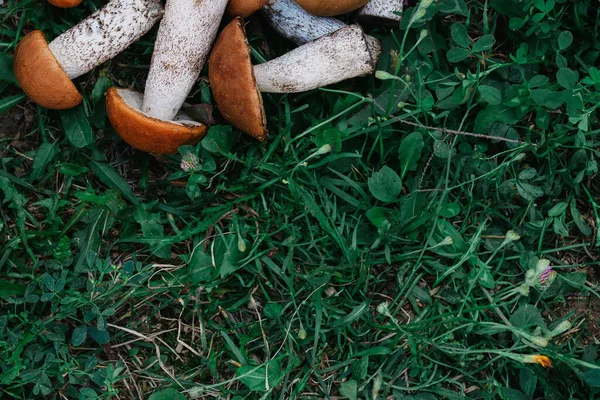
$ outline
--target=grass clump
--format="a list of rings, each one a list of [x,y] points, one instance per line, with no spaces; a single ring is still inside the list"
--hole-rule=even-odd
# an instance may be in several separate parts
[[[29,103],[14,84],[10,55],[24,31],[40,27],[52,38],[97,8],[100,2],[88,0],[79,8],[63,11],[35,1],[9,1],[1,11],[0,190],[0,290],[2,305],[0,320],[0,387],[4,397],[21,398],[225,398],[568,399],[594,399],[599,391],[597,222],[598,218],[598,108],[600,83],[597,3],[587,0],[446,0],[408,4],[398,29],[367,28],[368,32],[381,38],[385,48],[377,75],[302,94],[264,96],[271,138],[265,145],[250,141],[227,125],[215,125],[200,145],[180,148],[180,154],[159,159],[128,149],[107,124],[103,95],[110,85],[143,88],[155,30],[114,60],[77,80],[85,99],[83,105],[68,111],[48,111]],[[255,57],[269,59],[291,48],[255,16],[247,27]],[[202,78],[188,100],[203,117],[212,112],[209,84]]]

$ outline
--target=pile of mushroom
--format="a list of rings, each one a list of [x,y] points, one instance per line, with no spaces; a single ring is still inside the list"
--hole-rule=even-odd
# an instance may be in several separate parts
[[[48,44],[42,32],[34,31],[25,36],[18,45],[14,64],[17,80],[27,95],[41,106],[53,109],[73,108],[83,99],[72,80],[86,73],[115,56],[141,37],[161,18],[144,93],[125,88],[111,87],[106,95],[108,117],[116,132],[135,149],[157,154],[175,153],[181,145],[196,143],[205,136],[208,127],[193,120],[180,110],[198,78],[209,55],[208,76],[215,101],[223,117],[236,128],[263,142],[268,135],[261,93],[293,93],[311,90],[352,78],[373,74],[382,50],[378,39],[365,34],[359,25],[348,25],[333,17],[357,10],[358,20],[386,25],[399,23],[403,0],[166,0],[164,15],[159,0],[111,0],[105,6]],[[261,64],[253,65],[243,19],[259,10],[278,33],[300,46],[288,53]],[[57,7],[76,7],[82,0],[47,0]],[[234,18],[225,27],[212,47],[224,14]]]

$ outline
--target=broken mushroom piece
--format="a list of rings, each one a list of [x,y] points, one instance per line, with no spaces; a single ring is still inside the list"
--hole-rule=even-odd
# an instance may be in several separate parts
[[[297,4],[295,0],[269,0],[261,10],[273,28],[281,35],[297,44],[301,45],[310,42],[347,26],[345,23],[337,19],[329,17],[321,17],[310,14]],[[378,59],[381,52],[381,47],[379,42],[376,38],[367,35],[365,37],[368,43],[369,49],[374,59]]]
[[[41,106],[52,109],[66,109],[74,107],[81,102],[82,97],[71,80],[88,72],[97,66],[117,55],[147,32],[161,16],[162,10],[159,0],[112,0],[104,7],[59,36],[48,44],[42,31],[32,31],[21,40],[15,52],[14,69],[17,80],[28,97]]]
[[[297,48],[278,58],[253,67],[250,58],[250,50],[241,18],[235,18],[223,31],[215,43],[209,62],[209,78],[215,100],[223,117],[236,128],[262,141],[267,138],[266,120],[260,92],[283,93],[303,92],[356,77],[372,74],[375,69],[376,61],[370,52],[362,29],[356,25],[348,26]]]
[[[62,8],[72,8],[78,6],[81,2],[83,0],[48,0],[49,3],[57,7]]]
[[[143,103],[141,110],[152,117],[168,121],[172,120],[178,112],[199,76],[216,35],[227,4],[227,0],[212,0],[208,1],[188,0],[168,0],[165,7],[165,11],[158,32],[145,89]]]
[[[296,0],[297,3],[308,12],[314,15],[321,16],[336,16],[356,10],[366,4],[369,0]]]
[[[401,13],[403,10],[403,0],[370,0],[359,12],[358,16],[361,20],[366,22],[391,26],[398,25],[401,19],[401,16],[395,13]]]
[[[238,16],[244,18],[249,16],[263,7],[267,2],[267,0],[229,0],[226,10],[227,14],[234,17]]]
[[[141,111],[143,94],[132,90],[112,87],[107,92],[106,97],[108,117],[113,127],[123,140],[136,149],[155,154],[171,154],[176,153],[179,147],[183,145],[196,143],[206,135],[207,127],[199,122],[193,121],[184,113],[178,113],[172,121],[166,121],[151,117]]]

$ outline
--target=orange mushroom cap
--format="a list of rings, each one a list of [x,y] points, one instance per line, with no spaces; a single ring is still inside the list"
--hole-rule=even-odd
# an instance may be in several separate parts
[[[78,6],[81,2],[83,0],[48,0],[49,3],[57,7],[62,8],[72,8]]]
[[[266,4],[268,0],[230,0],[227,6],[226,11],[230,16],[239,17],[245,18],[257,11],[261,8]]]
[[[365,5],[370,0],[296,0],[297,3],[308,12],[314,15],[321,16],[328,16],[326,17],[341,15],[355,10]]]
[[[235,127],[261,141],[266,140],[268,135],[266,127],[266,118],[262,98],[257,86],[250,55],[250,48],[247,41],[242,19],[238,17],[229,23],[223,30],[214,45],[209,61],[208,75],[213,95],[223,117]]]
[[[14,65],[14,70],[17,81],[29,98],[43,107],[51,109],[67,109],[77,106],[82,100],[82,96],[55,57],[49,48],[43,32],[37,30],[29,33],[20,41],[15,52]]]
[[[142,100],[142,94],[129,89],[121,89],[112,87],[106,92],[107,111],[108,117],[113,127],[123,140],[136,149],[155,154],[175,154],[180,146],[195,144],[206,135],[207,127],[197,122],[177,118],[173,121],[166,121],[151,117],[140,111]]]

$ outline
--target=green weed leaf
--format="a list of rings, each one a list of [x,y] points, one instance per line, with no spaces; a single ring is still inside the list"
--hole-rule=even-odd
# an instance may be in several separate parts
[[[90,145],[94,142],[92,129],[81,105],[74,108],[60,111],[60,116],[65,133],[70,143],[77,148],[83,148]]]
[[[163,389],[155,392],[147,399],[149,400],[186,400],[186,397],[174,388],[166,388],[168,389]]]
[[[402,190],[402,182],[400,176],[393,170],[386,166],[379,171],[373,174],[372,176],[368,181],[368,186],[371,193],[375,198],[383,202],[389,202],[396,201]]]

